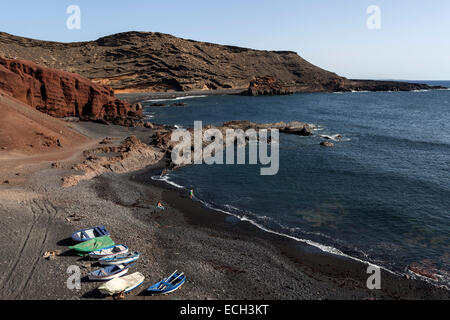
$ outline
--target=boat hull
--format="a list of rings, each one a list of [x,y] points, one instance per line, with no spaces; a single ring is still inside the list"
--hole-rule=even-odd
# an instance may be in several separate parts
[[[140,256],[140,253],[136,252],[132,252],[134,253],[130,253],[123,255],[119,255],[112,257],[102,258],[98,260],[100,264],[101,265],[108,266],[124,264],[129,264],[138,260]]]
[[[170,282],[177,279],[179,275],[175,274],[174,276],[170,277],[170,279],[167,279],[159,282],[151,286],[147,289],[147,292],[151,294],[168,294],[173,292],[177,290],[185,283],[186,279],[186,278],[183,274],[180,278],[180,281],[176,282],[173,286]]]
[[[98,250],[89,253],[89,257],[93,258],[94,259],[99,259],[107,257],[113,257],[119,255],[124,254],[128,252],[128,247],[127,247],[123,245],[116,245],[108,247]],[[119,248],[117,247],[121,247],[124,248],[120,251],[114,252],[114,248]]]
[[[97,227],[93,227],[80,230],[77,231],[72,234],[72,239],[76,242],[82,242],[86,241],[105,236],[109,236],[110,234],[109,233],[104,226],[95,226]]]
[[[139,272],[134,273],[123,277],[113,279],[103,284],[98,288],[101,293],[107,295],[114,295],[122,293],[126,293],[130,292],[140,286],[144,281],[145,277]]]
[[[115,245],[114,241],[108,236],[104,236],[82,242],[74,246],[70,246],[69,248],[82,253],[86,253],[86,254],[91,252]]]
[[[140,258],[138,257],[132,257],[125,259],[113,260],[99,261],[100,264],[106,266],[118,265],[123,264],[128,264],[136,261]]]
[[[90,273],[88,276],[89,280],[94,281],[106,281],[123,276],[128,273],[128,268],[126,268],[119,272],[105,276],[93,275],[95,274]]]

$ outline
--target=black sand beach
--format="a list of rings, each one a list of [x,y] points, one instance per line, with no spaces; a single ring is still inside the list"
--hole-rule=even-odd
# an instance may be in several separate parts
[[[188,198],[186,190],[179,190],[163,183],[148,179],[152,174],[160,172],[159,166],[124,174],[107,173],[69,188],[61,187],[61,177],[73,172],[72,166],[81,156],[76,154],[60,160],[61,165],[54,169],[46,160],[30,166],[12,165],[10,170],[1,172],[1,180],[10,179],[10,183],[0,185],[1,213],[4,221],[1,225],[2,259],[0,263],[0,298],[8,299],[104,299],[96,289],[101,283],[86,281],[86,273],[97,268],[93,262],[77,256],[66,247],[71,244],[70,233],[87,226],[103,224],[107,226],[115,242],[128,245],[130,249],[142,252],[142,257],[132,271],[138,271],[146,275],[145,283],[124,299],[379,299],[450,299],[450,292],[423,281],[411,279],[382,271],[380,291],[366,289],[367,265],[358,261],[324,252],[307,244],[261,230],[249,223],[220,212],[215,212]],[[133,134],[146,142],[152,131],[144,128],[127,128],[89,123],[73,124],[80,132],[98,141],[107,136],[118,139]],[[169,296],[153,297],[145,295],[144,289],[177,269],[187,275],[187,281],[181,289]],[[80,291],[67,289],[67,268],[71,265],[79,266],[83,277]],[[62,254],[51,260],[42,258],[43,252],[56,249],[62,250]],[[155,208],[157,201],[162,201],[167,210],[162,211]],[[20,176],[12,177],[16,171]]]

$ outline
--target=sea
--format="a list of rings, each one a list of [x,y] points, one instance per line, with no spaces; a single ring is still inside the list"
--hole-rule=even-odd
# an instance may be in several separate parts
[[[151,102],[144,102],[145,113],[149,121],[192,128],[195,121],[216,125],[232,120],[246,120],[261,123],[300,121],[316,125],[317,129],[311,138],[279,133],[279,172],[272,176],[260,176],[261,165],[233,165],[205,164],[188,166],[172,172],[162,179],[180,189],[193,189],[197,200],[212,208],[251,222],[264,230],[281,234],[315,245],[323,250],[369,262],[396,273],[405,273],[409,264],[419,264],[436,273],[439,278],[438,283],[448,287],[450,280],[450,90],[424,90],[409,92],[302,93],[286,96],[247,97],[243,96],[207,96],[176,98],[186,103],[184,107],[170,106],[173,101],[165,101],[168,107],[150,107]],[[321,135],[343,135],[334,147],[321,147]],[[450,87],[450,81],[434,81],[427,84]]]

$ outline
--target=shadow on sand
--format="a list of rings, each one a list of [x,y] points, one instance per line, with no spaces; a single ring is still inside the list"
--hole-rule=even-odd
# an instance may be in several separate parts
[[[77,243],[70,237],[65,239],[64,239],[57,242],[57,245],[60,246],[67,246],[65,247],[69,246],[74,245]]]
[[[108,296],[103,295],[98,289],[94,289],[82,295],[82,298],[95,299],[106,299]]]

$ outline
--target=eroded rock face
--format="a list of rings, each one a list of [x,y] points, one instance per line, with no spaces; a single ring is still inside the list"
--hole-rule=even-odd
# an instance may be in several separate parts
[[[141,141],[134,136],[130,136],[122,141],[119,146],[105,146],[85,151],[84,155],[86,159],[72,168],[82,173],[64,177],[62,181],[64,187],[69,187],[77,185],[80,181],[89,180],[108,172],[123,173],[135,171],[157,163],[163,158],[164,152],[146,144]],[[111,140],[106,138],[99,143],[102,145]],[[106,156],[97,156],[100,154],[114,154],[110,157]]]
[[[83,120],[110,122],[117,124],[127,124],[142,117],[142,108],[139,104],[133,105],[115,98],[113,90],[107,86],[96,84],[76,74],[58,70],[46,68],[29,61],[0,58],[0,89],[15,98],[43,112],[55,117],[78,117]]]
[[[294,87],[291,87],[287,84],[270,76],[266,76],[262,77],[258,77],[251,81],[248,90],[242,93],[250,96],[273,95],[285,95],[294,93],[295,89]]]

